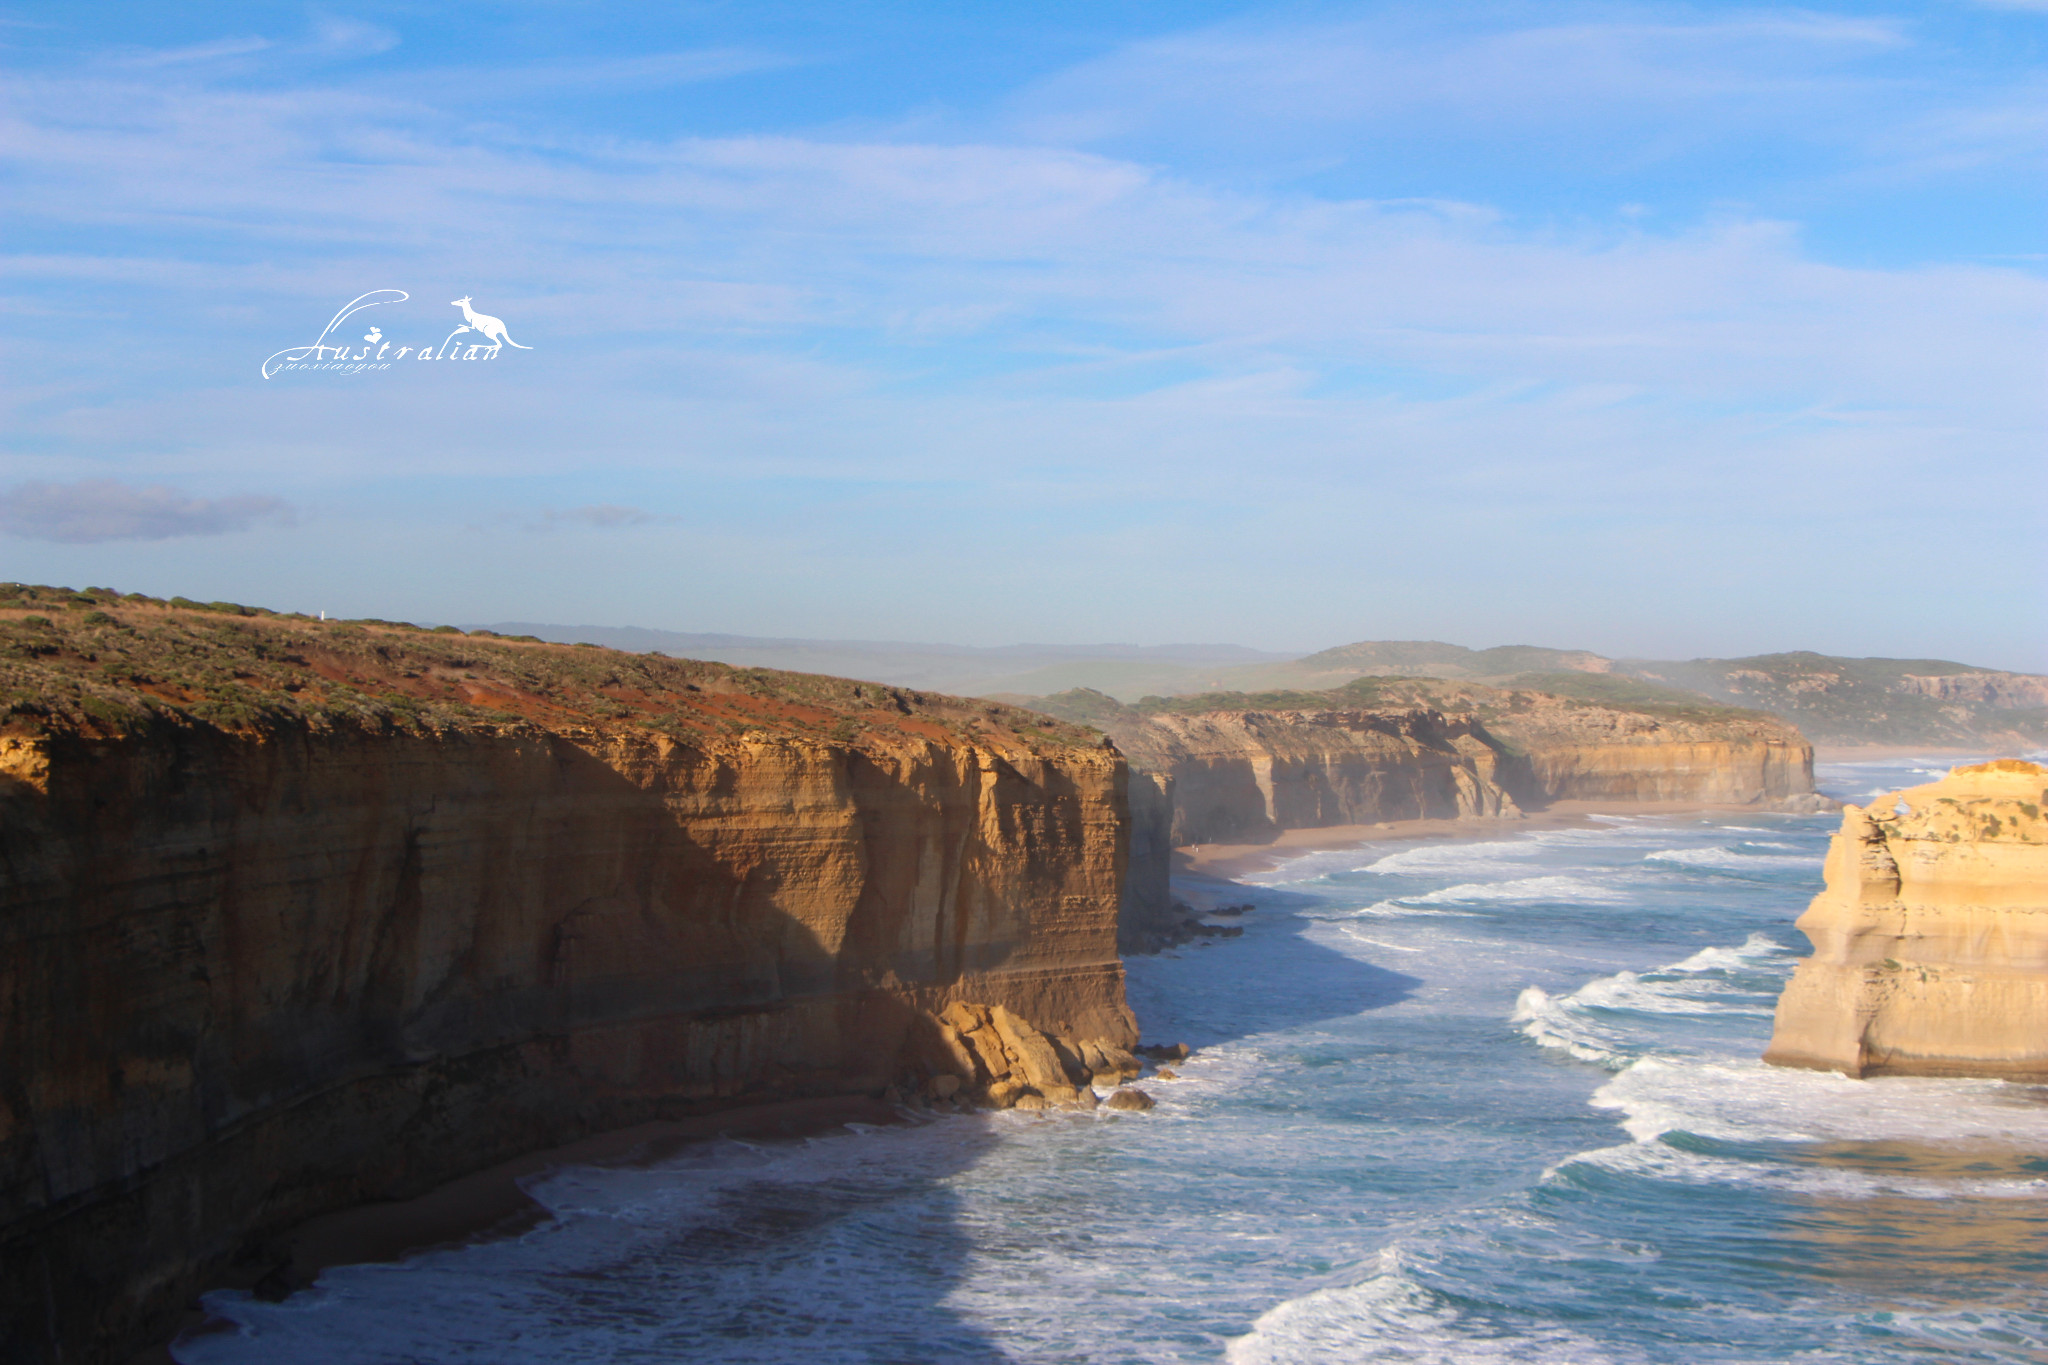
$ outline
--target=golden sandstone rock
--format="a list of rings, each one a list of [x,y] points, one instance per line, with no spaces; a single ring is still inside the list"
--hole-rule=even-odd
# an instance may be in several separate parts
[[[1880,797],[1865,807],[1846,806],[1825,865],[1826,887],[1797,922],[1815,946],[1780,997],[1767,1062],[1861,1075],[1967,1075],[2048,1081],[2048,804],[2048,769],[2015,759],[1956,768],[1940,782]]]
[[[1060,1051],[1137,1069],[1114,934],[1127,847],[1126,764],[1099,736],[1033,713],[871,684],[537,643],[120,602],[113,625],[72,614],[31,634],[0,609],[0,1359],[124,1360],[236,1255],[312,1215],[367,1200],[406,1198],[468,1171],[604,1129],[755,1103],[880,1093],[916,1065],[923,1097],[1093,1103]]]
[[[912,1077],[905,1089],[922,1090],[936,1098],[959,1096],[996,1108],[1095,1108],[1098,1102],[1091,1087],[1098,1080],[1111,1084],[1138,1075],[1142,1065],[1114,1036],[1078,1040],[1057,1032],[1046,1033],[1007,1007],[953,1001],[929,1021],[938,1046],[927,1050],[926,1065],[935,1072],[927,1083]]]

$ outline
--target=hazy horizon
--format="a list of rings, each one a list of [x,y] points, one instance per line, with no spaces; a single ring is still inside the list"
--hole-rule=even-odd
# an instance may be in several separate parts
[[[0,577],[429,622],[550,621],[769,638],[1009,645],[1021,641],[1223,642],[1302,655],[1364,639],[1514,642],[1657,660],[1810,650],[2048,672],[2044,494],[2044,0],[1747,5],[1055,4],[988,8],[508,4],[462,13],[387,1],[313,10],[246,4],[69,6],[34,0],[0,8],[0,59],[9,71]],[[509,336],[499,354],[358,373],[262,370],[356,298],[383,289],[333,340],[443,352]]]

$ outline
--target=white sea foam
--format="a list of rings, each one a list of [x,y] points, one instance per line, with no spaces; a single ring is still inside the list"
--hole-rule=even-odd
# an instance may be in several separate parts
[[[1569,999],[1553,997],[1540,987],[1530,986],[1519,994],[1511,1019],[1523,1034],[1544,1047],[1564,1049],[1577,1059],[1616,1068],[1626,1065],[1627,1061],[1621,1050],[1624,1045],[1615,1031],[1595,1023],[1573,1009]]]
[[[2022,1089],[1999,1081],[1893,1077],[1853,1080],[1836,1073],[1783,1068],[1740,1059],[1696,1060],[1644,1056],[1597,1091],[1590,1102],[1597,1108],[1620,1111],[1622,1125],[1637,1142],[1650,1142],[1668,1132],[1681,1131],[1725,1141],[1909,1141],[1933,1144],[1976,1142],[2031,1145],[2048,1151],[2048,1109],[2026,1101]]]
[[[1408,904],[1429,905],[1503,901],[1588,903],[1607,904],[1621,903],[1629,899],[1626,892],[1613,886],[1562,873],[1489,883],[1464,883],[1429,892],[1419,896],[1396,898]]]
[[[1346,937],[1368,945],[1405,953],[1416,953],[1424,951],[1424,947],[1398,944],[1370,937],[1360,932],[1352,924],[1339,925],[1340,930]]]
[[[1590,982],[1566,998],[1571,1007],[1631,1011],[1654,1014],[1733,1015],[1770,1016],[1771,1006],[1739,1005],[1724,998],[1728,988],[1718,983],[1645,979],[1635,973],[1626,971]]]
[[[1492,864],[1524,861],[1542,855],[1544,847],[1532,840],[1518,839],[1508,841],[1432,844],[1420,846],[1385,855],[1353,870],[1387,875],[1394,874],[1427,876],[1441,873],[1462,874]]]
[[[1780,853],[1766,854],[1749,853],[1724,846],[1664,849],[1644,855],[1644,861],[1671,863],[1687,866],[1730,870],[1753,869],[1783,869],[1801,853],[1795,849],[1792,855]]]
[[[1398,1250],[1379,1252],[1375,1274],[1356,1285],[1322,1289],[1280,1304],[1258,1317],[1249,1333],[1228,1343],[1226,1359],[1236,1365],[1321,1365],[1326,1362],[1403,1362],[1407,1365],[1473,1365],[1478,1362],[1508,1361],[1544,1365],[1605,1365],[1641,1357],[1620,1356],[1567,1329],[1546,1324],[1489,1322],[1404,1275]]]
[[[1577,1154],[1544,1173],[1545,1181],[1558,1181],[1569,1167],[1594,1167],[1619,1174],[1719,1188],[1732,1186],[1823,1198],[1858,1199],[1886,1197],[1936,1200],[1958,1198],[2048,1200],[2048,1179],[2035,1177],[1947,1179],[1890,1172],[1872,1172],[1841,1164],[1823,1165],[1738,1159],[1693,1151],[1654,1142],[1634,1142]]]
[[[1733,948],[1713,947],[1703,949],[1687,958],[1659,971],[1679,973],[1738,970],[1758,961],[1786,954],[1789,950],[1763,933],[1752,933],[1743,944]]]
[[[1619,1025],[1587,1017],[1588,1010],[1666,1015],[1770,1015],[1770,1005],[1729,997],[1754,996],[1754,992],[1724,978],[1726,973],[1750,969],[1758,963],[1784,954],[1782,947],[1762,933],[1752,933],[1741,946],[1704,948],[1679,962],[1644,973],[1624,971],[1596,978],[1562,997],[1533,986],[1521,991],[1509,1020],[1540,1046],[1565,1049],[1580,1059],[1616,1068],[1630,1064],[1632,1043]]]

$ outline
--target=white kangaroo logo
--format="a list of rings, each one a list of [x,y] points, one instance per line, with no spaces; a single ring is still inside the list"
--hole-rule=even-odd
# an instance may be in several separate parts
[[[490,338],[495,343],[509,344],[519,349],[532,349],[510,339],[504,322],[496,317],[477,313],[470,307],[472,300],[468,295],[452,302],[452,306],[461,306],[468,326]],[[457,332],[467,329],[459,328]]]

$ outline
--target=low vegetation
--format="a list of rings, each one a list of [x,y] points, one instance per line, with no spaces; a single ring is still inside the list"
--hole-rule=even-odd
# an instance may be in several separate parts
[[[691,741],[723,741],[756,732],[852,745],[873,733],[968,739],[1027,748],[1101,743],[1092,731],[1020,708],[847,679],[679,659],[379,620],[323,620],[231,603],[0,583],[0,735],[118,737],[162,724],[199,724],[233,732],[349,728],[430,732],[513,725],[652,731]]]

